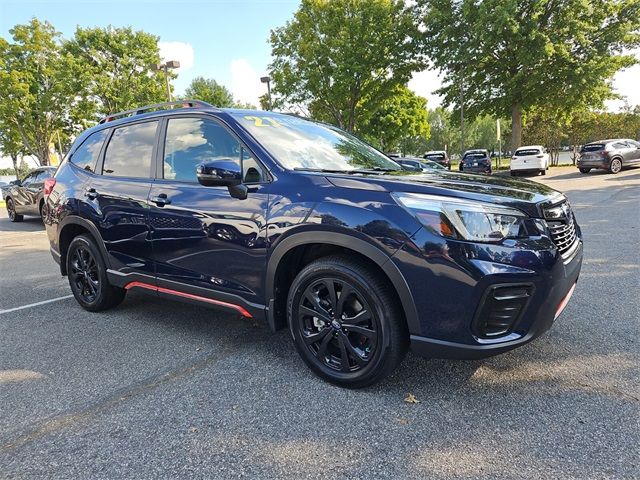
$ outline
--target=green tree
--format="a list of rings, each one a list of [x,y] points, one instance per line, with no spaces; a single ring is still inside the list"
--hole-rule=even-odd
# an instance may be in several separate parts
[[[421,138],[425,143],[429,136],[429,124],[427,118],[426,99],[417,95],[406,86],[400,85],[395,87],[392,95],[387,98],[375,109],[376,113],[368,117],[361,124],[357,132],[384,151],[394,151],[400,148],[400,144],[404,140],[405,148],[412,142],[418,143]]]
[[[36,157],[43,166],[49,164],[49,150],[56,134],[67,132],[71,130],[68,113],[78,92],[73,87],[68,66],[69,58],[61,52],[60,35],[49,22],[41,22],[34,18],[29,24],[15,26],[10,32],[13,42],[0,41],[0,93],[0,112],[3,148],[9,155],[18,154],[23,150]],[[18,137],[21,147],[15,143]]]
[[[400,0],[303,0],[292,20],[271,32],[270,42],[274,59],[270,66],[270,73],[275,85],[273,93],[289,104],[301,104],[310,111],[315,118],[330,122],[350,132],[356,131],[359,123],[376,112],[371,109],[385,101],[397,86],[406,84],[412,73],[423,66],[418,50],[418,31],[413,9]]]
[[[428,119],[430,127],[430,137],[425,147],[425,151],[430,150],[438,150],[455,151],[456,147],[460,142],[460,132],[459,128],[453,121],[451,111],[445,108],[440,106],[428,112]]]
[[[512,117],[512,148],[520,146],[522,134],[522,114],[531,108],[544,105],[567,110],[602,105],[603,100],[614,96],[610,80],[616,72],[635,63],[634,56],[623,54],[623,48],[637,46],[639,42],[640,0],[601,0],[596,2],[585,0],[550,1],[524,0],[419,0],[423,13],[423,35],[425,50],[432,61],[432,66],[443,71],[444,84],[440,91],[446,105],[460,107],[461,89],[464,97],[464,109],[472,118],[479,114],[491,114],[501,117]]]
[[[158,44],[158,37],[142,31],[134,31],[131,27],[119,28],[110,26],[106,28],[77,28],[74,37],[66,43],[64,49],[73,59],[71,70],[77,83],[78,91],[83,91],[84,101],[73,116],[79,121],[95,120],[97,116],[102,116],[112,113],[166,100],[166,89],[164,71],[154,71],[152,67],[160,63]],[[176,76],[169,71],[170,79]]]
[[[200,76],[193,79],[185,91],[185,98],[201,100],[207,102],[216,107],[229,107],[234,106],[234,100],[230,91],[224,86],[218,83],[213,79],[207,79],[201,76]]]

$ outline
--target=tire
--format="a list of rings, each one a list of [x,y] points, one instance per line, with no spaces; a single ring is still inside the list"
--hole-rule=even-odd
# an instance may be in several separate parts
[[[546,169],[542,169],[541,171],[540,169],[540,174],[544,176],[545,174],[546,176]]]
[[[287,300],[287,320],[297,351],[309,368],[321,378],[337,385],[350,388],[361,388],[377,382],[392,372],[401,362],[409,347],[409,334],[400,305],[388,280],[363,261],[343,255],[334,255],[316,260],[302,269],[292,283]]]
[[[611,162],[609,168],[609,172],[613,174],[615,174],[619,173],[622,169],[622,162],[619,158],[614,158]]]
[[[579,168],[579,171],[584,174],[588,174],[591,170],[591,168]]]
[[[23,215],[17,214],[15,211],[15,205],[12,199],[10,197],[6,199],[6,205],[8,216],[11,222],[22,222],[24,218]]]
[[[90,236],[84,234],[76,237],[71,241],[66,256],[67,274],[72,293],[79,304],[85,309],[92,312],[97,312],[111,308],[122,302],[126,294],[126,290],[111,285],[108,281],[106,273],[106,266],[99,250]]]
[[[41,219],[44,224],[45,222],[45,218],[44,211],[45,205],[44,200],[40,202],[39,210],[39,214]]]
[[[510,176],[514,177],[518,176],[517,172],[513,171],[510,171]]]

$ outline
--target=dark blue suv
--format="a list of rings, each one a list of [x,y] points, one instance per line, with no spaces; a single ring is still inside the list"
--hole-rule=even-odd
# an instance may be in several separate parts
[[[265,321],[273,330],[288,327],[302,360],[319,376],[342,386],[367,386],[394,370],[409,348],[426,357],[482,358],[521,346],[549,329],[566,304],[576,284],[582,261],[582,236],[565,195],[530,181],[484,177],[452,172],[410,172],[362,141],[332,126],[284,114],[261,111],[218,109],[198,101],[155,105],[111,116],[79,137],[45,189],[47,204],[45,219],[52,252],[80,305],[91,312],[116,306],[130,289],[217,307]]]

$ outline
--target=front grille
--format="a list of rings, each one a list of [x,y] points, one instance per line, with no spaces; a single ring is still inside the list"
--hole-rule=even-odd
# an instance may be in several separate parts
[[[545,215],[552,240],[560,252],[563,256],[568,252],[577,240],[575,218],[568,203],[566,202],[548,209],[545,211]]]

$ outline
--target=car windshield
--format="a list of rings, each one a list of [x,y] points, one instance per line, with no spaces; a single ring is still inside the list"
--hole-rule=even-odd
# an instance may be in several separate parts
[[[527,156],[540,154],[540,150],[538,149],[525,149],[521,150],[518,150],[515,152],[515,156]]]
[[[442,160],[445,158],[444,154],[428,154],[424,156],[426,159],[438,161],[438,160]]]
[[[582,152],[594,152],[603,150],[605,146],[604,144],[591,144],[587,145],[582,146]]]
[[[233,112],[232,114],[242,126],[248,130],[264,148],[268,150],[283,167],[290,169],[327,170],[338,171],[373,170],[393,171],[402,170],[402,167],[385,155],[351,135],[335,127],[299,118],[294,116],[269,112]]]

